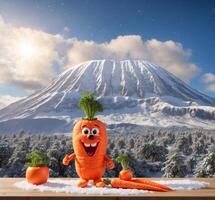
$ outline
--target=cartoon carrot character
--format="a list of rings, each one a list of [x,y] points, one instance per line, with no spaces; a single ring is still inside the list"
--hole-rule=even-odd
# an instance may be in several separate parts
[[[114,164],[106,154],[106,150],[107,146],[108,138],[105,126],[101,121],[94,117],[96,113],[103,111],[102,105],[98,101],[94,100],[94,96],[93,93],[84,93],[79,102],[79,107],[83,110],[85,114],[85,118],[84,118],[76,123],[73,130],[73,142],[74,154],[66,155],[63,161],[63,165],[68,165],[71,160],[75,158],[75,163],[76,171],[80,178],[78,183],[78,187],[86,187],[89,180],[93,180],[96,187],[104,187],[105,185],[101,177],[104,173],[105,169],[105,163],[110,169],[114,169]]]
[[[122,168],[122,169],[119,174],[119,178],[122,180],[131,180],[133,176],[132,172],[129,168],[129,159],[127,154],[123,154],[119,155],[116,159],[117,162],[121,164]]]

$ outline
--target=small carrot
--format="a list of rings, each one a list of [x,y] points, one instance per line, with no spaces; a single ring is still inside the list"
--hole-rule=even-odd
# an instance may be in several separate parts
[[[137,183],[141,183],[147,185],[153,186],[159,188],[160,188],[166,191],[171,191],[173,190],[169,187],[165,185],[160,184],[149,180],[146,180],[142,178],[134,178],[136,179],[132,179],[131,181]]]
[[[111,178],[111,183],[110,183],[113,188],[117,188],[132,189],[146,190],[157,191],[164,192],[167,191],[161,188],[150,185],[145,184],[141,183],[135,183],[137,182],[123,180],[116,178],[112,179]]]
[[[123,154],[119,155],[116,159],[116,160],[119,164],[120,163],[123,169],[121,170],[119,174],[119,178],[122,180],[127,180],[127,181],[132,179],[133,175],[132,171],[129,168],[129,159],[127,154]]]

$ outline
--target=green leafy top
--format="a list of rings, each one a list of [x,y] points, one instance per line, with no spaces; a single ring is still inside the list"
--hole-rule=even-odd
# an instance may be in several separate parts
[[[30,159],[30,162],[26,162],[25,165],[27,167],[41,167],[48,166],[49,158],[46,154],[38,150],[35,151],[27,154],[26,157],[29,161]]]
[[[124,171],[125,170],[129,168],[129,158],[127,154],[120,154],[116,159],[117,162],[120,163]]]
[[[83,119],[93,120],[97,119],[94,117],[97,111],[98,112],[102,112],[103,110],[102,106],[99,102],[94,99],[94,94],[91,92],[84,92],[78,104],[78,106],[82,109],[85,114],[85,118]]]
[[[105,179],[103,179],[103,180],[105,184],[106,185],[110,185],[111,184],[111,180],[107,178]]]

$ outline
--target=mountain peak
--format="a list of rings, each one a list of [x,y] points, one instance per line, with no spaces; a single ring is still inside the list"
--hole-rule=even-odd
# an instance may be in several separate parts
[[[214,104],[215,100],[193,89],[185,83],[161,67],[159,66],[143,60],[123,60],[119,61],[111,60],[91,60],[69,68],[69,69],[64,72],[52,83],[47,87],[49,92],[50,91],[64,92],[73,91],[80,93],[84,91],[94,91],[95,95],[100,96],[126,96],[138,98],[143,98],[153,96],[172,96],[187,101],[196,101],[203,104],[209,105]]]
[[[40,130],[40,124],[47,122],[54,121],[55,126],[47,128],[47,132],[67,130],[71,127],[72,120],[82,116],[77,106],[77,102],[84,91],[93,91],[98,100],[102,103],[105,108],[103,118],[107,123],[136,123],[142,125],[171,126],[171,125],[200,126],[210,127],[206,123],[214,124],[215,114],[215,99],[199,92],[175,76],[159,66],[143,60],[123,60],[119,61],[111,60],[91,60],[71,67],[62,73],[46,87],[40,90],[26,98],[12,104],[0,111],[0,127],[2,130],[11,131],[11,124],[18,120],[20,128],[27,127],[32,131],[32,120],[35,127]],[[213,120],[208,122],[204,120]],[[201,123],[199,119],[203,120]],[[57,128],[53,127],[60,126]]]

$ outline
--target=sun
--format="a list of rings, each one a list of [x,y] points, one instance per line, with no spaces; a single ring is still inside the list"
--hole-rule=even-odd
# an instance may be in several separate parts
[[[37,52],[37,48],[35,44],[30,40],[26,39],[22,39],[24,40],[20,40],[20,42],[18,44],[18,50],[19,56],[25,59],[31,58],[35,56]]]

